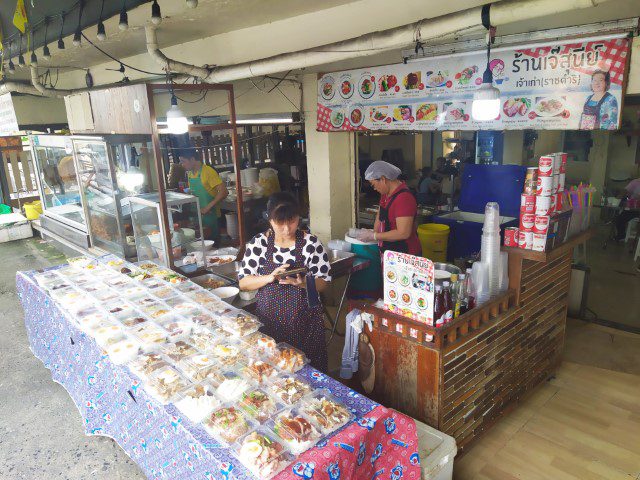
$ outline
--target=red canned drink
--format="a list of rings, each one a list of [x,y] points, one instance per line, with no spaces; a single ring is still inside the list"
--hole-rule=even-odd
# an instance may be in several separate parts
[[[536,196],[536,202],[535,215],[550,215],[552,212],[552,200],[553,196]]]
[[[504,246],[509,247],[517,247],[519,243],[519,229],[516,227],[506,227],[504,235]]]
[[[557,192],[563,192],[565,188],[566,173],[562,172],[558,175],[558,187]]]
[[[558,192],[559,176],[559,174],[554,174],[552,177],[552,193],[554,194]]]
[[[528,181],[532,181],[534,182],[534,184],[537,179],[538,173],[538,167],[528,167],[526,172],[525,183]]]
[[[532,250],[537,251],[545,251],[546,247],[547,234],[545,232],[544,234],[540,233],[535,233],[533,234],[532,245]]]
[[[550,220],[550,216],[546,215],[536,215],[533,230],[534,233],[541,234],[547,234]]]
[[[518,236],[518,247],[524,249],[526,249],[526,237],[525,233],[527,232],[519,231]]]
[[[521,207],[520,209],[521,213],[535,213],[536,209],[536,195],[521,194]]]
[[[550,196],[553,192],[552,193],[553,185],[553,176],[547,176],[545,177],[538,177],[536,194],[540,196]]]
[[[520,215],[520,226],[519,228],[521,232],[532,232],[535,222],[535,214],[524,213]]]
[[[557,195],[553,195],[549,197],[551,202],[549,210],[549,215],[551,215],[555,213],[556,211],[556,201]]]
[[[566,173],[567,153],[561,152],[555,154],[555,156],[559,158],[559,169],[558,173]]]
[[[553,168],[555,159],[554,156],[540,156],[538,164],[538,179],[541,177],[551,177],[553,174]]]

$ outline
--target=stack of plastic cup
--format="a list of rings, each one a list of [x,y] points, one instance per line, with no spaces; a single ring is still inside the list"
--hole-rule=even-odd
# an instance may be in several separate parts
[[[488,285],[489,296],[493,296],[499,293],[500,289],[500,278],[502,274],[502,269],[500,253],[500,222],[499,205],[494,202],[488,202],[485,208],[485,217],[481,242],[481,260],[485,267]]]
[[[472,278],[471,282],[474,290],[473,295],[476,300],[476,306],[479,306],[486,302],[490,298],[490,294],[488,286],[487,265],[482,262],[474,262],[472,268]]]

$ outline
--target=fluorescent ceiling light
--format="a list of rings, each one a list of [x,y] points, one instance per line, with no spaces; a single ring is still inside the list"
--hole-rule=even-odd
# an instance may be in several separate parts
[[[291,117],[287,118],[266,118],[244,119],[240,119],[236,120],[236,124],[274,124],[289,123],[293,123],[293,119]],[[229,125],[232,121],[228,121]]]

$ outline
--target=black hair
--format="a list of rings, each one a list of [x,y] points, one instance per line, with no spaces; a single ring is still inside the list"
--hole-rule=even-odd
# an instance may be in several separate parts
[[[300,215],[299,208],[299,204],[295,197],[290,192],[278,192],[271,195],[267,203],[267,210],[268,220],[272,221],[277,224],[285,223],[293,220]]]
[[[184,147],[178,148],[173,150],[173,155],[174,159],[179,159],[179,157],[189,158],[193,158],[197,160],[202,160],[199,151],[194,147]]]
[[[598,69],[594,71],[592,75],[592,80],[594,76],[598,74],[602,74],[604,77],[605,82],[606,86],[606,91],[608,91],[610,87],[611,80],[610,76],[610,72]]]

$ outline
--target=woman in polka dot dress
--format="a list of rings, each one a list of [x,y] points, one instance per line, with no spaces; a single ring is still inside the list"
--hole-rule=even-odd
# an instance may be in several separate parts
[[[255,236],[247,245],[239,275],[239,285],[241,290],[258,290],[256,298],[257,313],[264,326],[262,330],[279,341],[284,341],[303,351],[311,361],[312,366],[322,371],[327,371],[327,352],[325,344],[322,305],[309,307],[306,289],[307,284],[305,276],[301,275],[292,278],[276,279],[277,275],[291,269],[305,267],[313,278],[318,292],[325,290],[331,280],[328,256],[319,240],[315,236],[299,231],[299,205],[291,194],[281,191],[271,196],[267,206],[269,222],[272,227],[266,232]]]

